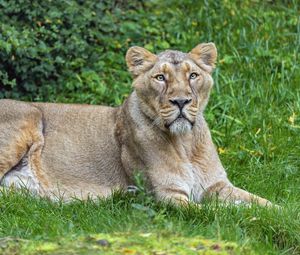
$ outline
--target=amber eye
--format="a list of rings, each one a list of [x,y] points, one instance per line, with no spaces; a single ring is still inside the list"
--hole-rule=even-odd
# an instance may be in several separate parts
[[[154,77],[159,81],[165,81],[165,76],[161,74],[157,75]]]
[[[196,73],[191,73],[190,75],[190,79],[196,79],[199,75]]]

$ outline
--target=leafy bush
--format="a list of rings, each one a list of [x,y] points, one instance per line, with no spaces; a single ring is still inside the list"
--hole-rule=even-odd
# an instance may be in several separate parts
[[[111,103],[120,103],[123,96],[129,91],[128,74],[125,69],[123,57],[130,41],[129,36],[137,36],[132,31],[141,29],[136,23],[135,10],[142,5],[140,1],[96,1],[92,0],[82,1],[55,0],[37,1],[8,0],[0,2],[1,13],[0,20],[0,97],[19,98],[30,100],[98,103],[102,102]]]

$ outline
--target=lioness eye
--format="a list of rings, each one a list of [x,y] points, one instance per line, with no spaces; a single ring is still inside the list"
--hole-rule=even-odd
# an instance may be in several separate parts
[[[155,78],[159,81],[164,81],[165,79],[164,75],[160,75],[162,74],[155,76]]]
[[[198,76],[198,74],[196,73],[191,73],[190,75],[190,79],[196,79]]]

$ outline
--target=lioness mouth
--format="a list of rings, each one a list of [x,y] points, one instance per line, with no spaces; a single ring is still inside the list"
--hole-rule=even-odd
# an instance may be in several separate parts
[[[181,115],[177,115],[179,116],[171,122],[165,125],[166,127],[166,128],[170,129],[171,126],[176,123],[177,125],[177,123],[179,124],[183,123],[181,124],[188,122],[191,126],[192,127],[193,127],[193,123],[187,118],[182,114],[179,114]]]

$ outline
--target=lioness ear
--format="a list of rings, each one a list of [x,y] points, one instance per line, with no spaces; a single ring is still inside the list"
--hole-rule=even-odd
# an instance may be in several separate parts
[[[194,60],[197,64],[208,72],[211,73],[215,67],[215,63],[217,58],[217,50],[214,43],[203,43],[198,45],[189,52],[190,57]]]
[[[126,60],[129,71],[134,75],[132,76],[137,76],[148,69],[150,69],[154,64],[157,59],[157,56],[149,51],[141,47],[136,46],[132,46],[134,47],[129,48],[126,54]]]

